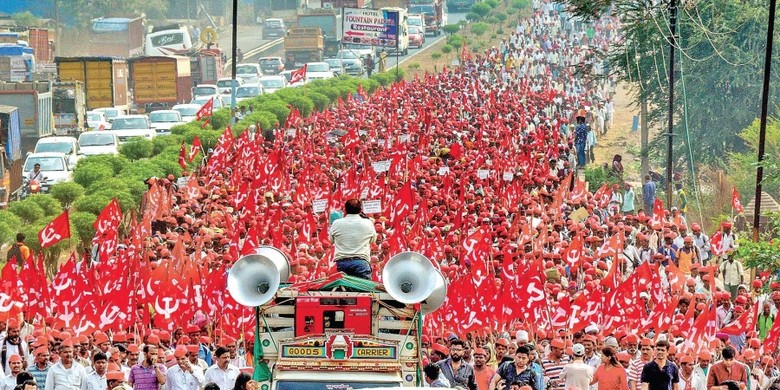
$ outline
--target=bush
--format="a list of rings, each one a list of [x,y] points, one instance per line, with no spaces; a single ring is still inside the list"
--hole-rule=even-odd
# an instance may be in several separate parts
[[[84,166],[88,165],[95,164],[103,165],[108,167],[116,174],[118,173],[127,166],[130,165],[130,161],[126,157],[119,155],[98,155],[96,156],[91,156],[86,158],[82,158],[79,162],[76,167],[77,170]]]
[[[167,176],[168,174],[172,174],[177,177],[181,176],[182,168],[176,160],[172,160],[165,158],[162,156],[158,156],[148,160],[158,167],[160,173],[159,177]]]
[[[108,166],[102,165],[92,165],[83,167],[74,171],[73,177],[73,181],[85,188],[89,188],[93,183],[103,181],[114,176],[114,171]]]
[[[510,7],[516,9],[521,10],[519,9],[524,9],[530,6],[530,0],[511,0]]]
[[[22,224],[19,227],[37,222],[43,218],[45,214],[44,210],[37,204],[28,198],[18,202],[11,202],[9,205],[8,210],[19,218]]]
[[[370,79],[359,79],[358,81],[358,85],[362,86],[363,89],[365,93],[370,94],[372,93],[380,87],[380,85],[376,80]]]
[[[193,141],[196,134],[198,136],[205,151],[214,147],[222,133],[222,131],[212,130],[192,130],[187,132],[184,136],[184,141],[191,145]]]
[[[113,198],[113,196],[108,195],[100,193],[102,194],[91,194],[83,197],[77,200],[73,205],[76,210],[83,212],[90,213],[96,216],[109,204]]]
[[[292,96],[284,101],[288,103],[297,109],[303,117],[307,117],[311,114],[314,109],[314,102],[307,97],[303,96]]]
[[[144,138],[138,137],[131,138],[127,143],[120,146],[120,154],[132,161],[136,161],[145,158],[149,158],[153,152],[153,142]]]
[[[54,197],[47,195],[40,196],[32,196],[28,199],[36,204],[41,207],[46,217],[55,217],[63,212],[63,208],[61,204]]]
[[[613,174],[611,170],[605,169],[601,166],[596,165],[585,169],[585,180],[589,185],[589,191],[593,192],[602,186],[607,183],[613,184],[623,182],[619,176]]]
[[[325,109],[330,103],[330,99],[325,95],[321,93],[310,91],[306,96],[311,99],[315,106],[316,110],[321,111]]]
[[[455,34],[457,35],[451,35],[451,36],[447,38],[447,44],[453,47],[457,48],[461,48],[466,40],[463,36],[459,35]]]
[[[440,59],[442,57],[442,53],[438,52],[435,52],[431,54],[431,56],[432,60],[436,61]]]
[[[285,123],[286,119],[290,112],[290,109],[286,103],[280,100],[270,101],[262,106],[262,110],[273,113],[279,123]]]
[[[70,220],[73,228],[71,234],[71,236],[77,239],[81,244],[82,248],[91,247],[91,242],[95,234],[95,229],[93,225],[96,219],[96,215],[88,212],[78,211],[70,213]]]
[[[492,9],[494,9],[499,5],[499,1],[497,0],[485,0],[484,3]],[[473,7],[472,8],[473,10]]]
[[[481,36],[487,32],[489,26],[488,24],[483,22],[472,24],[470,29],[472,33],[478,36]]]
[[[62,182],[51,186],[49,194],[53,197],[65,208],[69,207],[76,200],[84,195],[85,191],[83,187],[77,183],[73,182]]]
[[[480,19],[481,18],[484,17],[490,12],[492,8],[487,4],[487,0],[483,2],[477,3],[473,5],[469,13],[473,13],[478,15]]]
[[[496,19],[502,23],[508,19],[508,15],[507,14],[502,12],[499,12],[494,15],[494,16]]]
[[[119,192],[124,191],[128,191],[128,181],[121,178],[116,177],[112,177],[98,182],[94,182],[91,186],[86,189],[92,194],[106,189],[113,191]]]
[[[0,243],[11,243],[15,242],[15,236],[20,226],[22,226],[22,220],[15,214],[11,212],[0,212]]]
[[[152,141],[153,146],[152,155],[157,155],[161,153],[165,149],[170,146],[175,146],[179,148],[183,140],[183,135],[176,134],[178,135],[170,134],[172,135],[156,136]]]
[[[126,180],[138,180],[143,182],[152,177],[161,177],[162,171],[159,166],[149,160],[144,160],[138,162],[132,166],[125,169],[117,176]]]
[[[223,108],[214,111],[213,115],[210,120],[210,125],[212,129],[222,129],[229,125],[231,116],[229,108]]]
[[[480,15],[474,12],[468,12],[465,17],[467,21],[472,21],[472,22],[480,19],[481,17]]]
[[[38,222],[24,225],[19,227],[19,232],[25,234],[25,245],[29,247],[32,251],[36,252],[40,251],[40,244],[38,236],[39,231],[43,229],[50,221],[40,221]]]
[[[454,47],[448,44],[444,44],[441,49],[442,53],[447,54],[451,53],[453,51]]]
[[[448,24],[444,26],[443,25],[442,29],[444,32],[451,35],[457,33],[460,29],[460,25],[456,24]]]
[[[110,200],[115,197],[123,213],[136,209],[140,203],[140,199],[134,198],[127,190],[121,191],[114,190],[106,188],[95,192],[95,193],[91,195],[98,196],[104,196]]]

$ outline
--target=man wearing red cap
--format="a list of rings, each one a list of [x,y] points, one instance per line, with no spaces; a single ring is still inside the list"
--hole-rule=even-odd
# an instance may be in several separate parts
[[[693,370],[693,374],[696,379],[698,383],[703,383],[705,388],[709,372],[712,356],[708,350],[705,349],[699,352],[697,362]]]
[[[12,390],[16,387],[17,377],[18,374],[23,371],[23,362],[21,356],[17,355],[13,355],[9,357],[10,370],[9,374],[5,375],[0,382],[0,390]]]
[[[495,372],[495,370],[487,365],[489,358],[487,351],[483,348],[476,347],[473,354],[474,360],[474,372],[477,384],[477,388],[480,390],[488,390],[490,381]]]
[[[74,361],[74,348],[73,339],[67,339],[61,344],[59,354],[60,360],[49,369],[45,384],[45,390],[80,390],[83,382],[86,376],[86,371],[84,367]]]
[[[94,353],[92,367],[93,371],[86,376],[81,388],[83,390],[101,390],[106,389],[107,384],[106,381],[106,376],[108,361],[107,356],[101,352]]]
[[[545,381],[545,383],[552,383],[552,387],[547,388],[551,390],[565,390],[565,383],[559,380],[560,373],[566,364],[570,363],[570,358],[564,352],[566,345],[563,339],[559,338],[554,338],[550,344],[550,351],[546,359],[542,360],[543,373]]]
[[[641,379],[642,372],[646,364],[648,364],[652,359],[654,348],[652,340],[644,337],[641,341],[640,357],[632,360],[630,364],[628,377],[629,387],[632,390],[642,389],[639,384]]]
[[[690,355],[685,355],[680,358],[679,383],[679,388],[682,390],[706,390],[706,382],[702,381],[697,377],[694,374],[695,359]]]
[[[46,346],[40,346],[34,351],[35,357],[34,364],[28,367],[27,370],[34,378],[41,389],[45,388],[46,377],[50,367],[49,364],[50,352]]]
[[[23,361],[27,361],[26,357],[28,356],[29,352],[27,343],[20,336],[20,326],[19,321],[15,318],[11,318],[7,322],[6,336],[0,348],[0,359],[4,368],[4,372],[6,375],[10,373],[10,367],[8,357],[15,355],[20,355]]]
[[[209,366],[204,360],[199,358],[199,354],[200,346],[198,345],[186,345],[187,353],[187,357],[190,364],[196,366],[200,367],[204,372]]]
[[[187,357],[188,352],[185,346],[181,345],[175,349],[174,355],[178,364],[167,370],[165,390],[198,390],[201,386],[205,384],[205,378],[203,372],[199,366],[191,364]]]
[[[740,284],[744,283],[744,270],[741,261],[736,261],[734,252],[733,251],[728,254],[727,259],[720,264],[719,269],[722,276],[725,288],[731,295],[731,299],[735,299],[737,295],[738,289]]]

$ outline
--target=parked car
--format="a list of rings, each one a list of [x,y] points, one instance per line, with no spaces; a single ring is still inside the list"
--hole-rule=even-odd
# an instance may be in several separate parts
[[[63,136],[59,136],[55,137],[50,137],[40,138],[37,142],[33,153],[40,153],[55,152],[64,154],[66,156],[69,169],[73,169],[82,155],[77,139],[73,137]]]
[[[196,116],[197,112],[201,109],[202,105],[189,103],[187,104],[179,104],[172,107],[172,109],[177,111],[181,114],[183,122],[187,123],[196,120]]]
[[[214,95],[219,93],[219,89],[217,85],[209,84],[198,84],[193,90],[193,97],[195,98],[201,96],[209,96]]]
[[[240,102],[244,100],[250,99],[262,95],[264,92],[264,87],[258,83],[252,84],[245,84],[238,88],[236,92],[236,103]]]
[[[97,108],[91,111],[104,113],[109,123],[111,123],[113,120],[115,118],[122,115],[126,115],[127,113],[125,109],[116,107],[106,107],[104,108]]]
[[[100,111],[90,111],[86,113],[87,117],[87,124],[90,129],[95,131],[108,130],[112,127],[105,113]]]
[[[263,28],[262,39],[277,38],[284,37],[287,31],[287,28],[283,19],[279,18],[267,18],[263,24]]]
[[[156,136],[156,132],[152,127],[150,120],[146,115],[127,115],[115,118],[113,123],[111,132],[117,135],[120,144],[127,142],[130,138],[137,137],[141,137],[152,140]]]
[[[149,114],[149,119],[153,127],[158,135],[165,135],[170,134],[170,130],[172,127],[186,123],[183,119],[180,112],[175,110],[158,110]]]
[[[215,95],[211,95],[199,96],[193,99],[190,103],[192,104],[196,104],[202,107],[206,103],[213,98],[214,99],[213,106],[214,110],[227,106],[222,96],[222,95],[217,94]]]
[[[240,79],[245,83],[256,83],[257,81],[263,74],[260,64],[246,63],[237,64],[236,69],[236,77]]]
[[[23,180],[26,180],[29,172],[33,171],[35,164],[40,164],[40,171],[44,179],[49,185],[72,180],[72,171],[69,167],[67,161],[67,157],[64,153],[52,152],[44,152],[40,153],[32,153],[27,156],[22,170]]]
[[[273,75],[278,74],[285,70],[284,62],[281,57],[263,57],[259,59],[259,64],[264,75]]]
[[[365,68],[362,60],[355,58],[349,58],[341,60],[345,73],[352,76],[360,76],[365,72]]]
[[[308,82],[316,80],[320,80],[329,79],[335,77],[333,73],[326,62],[311,62],[306,64],[306,81]]]
[[[104,132],[85,132],[80,135],[78,141],[81,151],[85,156],[100,155],[118,155],[119,140],[115,133],[106,131]]]
[[[329,66],[334,75],[338,77],[342,74],[344,74],[344,70],[342,62],[343,60],[336,58],[332,58],[330,59],[326,59],[324,60]]]
[[[415,26],[409,26],[408,29],[409,43],[409,47],[413,47],[420,48],[424,45],[425,41],[425,31],[421,27]]]
[[[264,89],[265,93],[273,93],[279,90],[288,86],[288,80],[282,75],[268,75],[261,77],[257,82],[262,85]]]

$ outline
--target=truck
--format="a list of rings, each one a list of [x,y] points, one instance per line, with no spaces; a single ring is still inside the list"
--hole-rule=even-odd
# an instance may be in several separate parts
[[[28,42],[28,46],[33,49],[34,58],[37,63],[51,63],[53,60],[53,42],[50,38],[50,33],[48,29],[44,28],[28,28],[26,34],[22,34],[22,38]]]
[[[223,60],[223,53],[221,49],[217,48],[200,49],[197,53],[190,57],[190,65],[193,87],[200,84],[216,84],[217,80],[223,77],[224,73]]]
[[[88,111],[98,108],[116,107],[127,111],[129,104],[128,95],[128,68],[126,60],[112,57],[55,57],[56,68],[61,81],[80,81],[85,85],[86,105]]]
[[[145,56],[151,56],[178,55],[188,55],[193,47],[189,29],[186,27],[175,24],[164,26],[155,26],[152,31],[146,36],[145,49]]]
[[[408,55],[409,41],[407,19],[407,7],[384,7],[379,9],[391,16],[393,12],[398,14],[397,25],[397,41],[395,47],[385,47],[387,51],[398,53],[404,56]],[[381,0],[391,2],[396,0]],[[378,51],[382,49],[382,47],[377,47]]]
[[[181,56],[152,56],[150,57],[139,57],[129,60],[130,72],[130,78],[133,94],[133,104],[137,112],[142,113],[163,109],[169,109],[177,104],[188,103],[192,98],[192,79],[190,58]]]
[[[105,56],[127,58],[143,55],[144,51],[145,33],[143,17],[137,16],[129,17],[103,17],[92,20],[89,32],[89,53],[94,56]]]
[[[340,18],[333,9],[309,9],[297,15],[298,27],[319,27],[323,33],[324,56],[327,58],[335,57],[340,48],[341,26]]]
[[[22,150],[33,150],[38,139],[44,137],[52,135],[54,131],[52,104],[53,99],[50,84],[46,82],[19,82],[15,83],[0,83],[0,100],[4,105],[16,107],[18,111]]]
[[[286,69],[291,70],[304,65],[309,62],[321,62],[323,59],[323,53],[324,45],[322,31],[319,27],[297,27],[289,29],[287,34],[284,39],[285,61]]]
[[[446,5],[445,0],[410,0],[409,9],[409,13],[422,14],[424,17],[425,32],[433,34],[435,36],[439,36],[442,31],[442,27],[447,24]]]
[[[12,106],[0,105],[0,143],[3,147],[0,147],[0,170],[1,179],[0,186],[0,207],[4,208],[7,206],[10,195],[22,187],[22,170],[24,161],[21,144],[21,123],[19,115],[19,108]]]
[[[0,44],[0,81],[13,82],[32,81],[33,75],[35,68],[35,61],[33,49],[24,45],[6,43],[8,44]]]
[[[56,135],[67,135],[76,136],[87,129],[86,116],[86,97],[84,85],[81,81],[66,81],[52,83],[53,107],[54,123]]]

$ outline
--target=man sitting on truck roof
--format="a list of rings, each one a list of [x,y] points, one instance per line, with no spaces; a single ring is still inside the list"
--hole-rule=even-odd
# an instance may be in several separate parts
[[[369,262],[370,258],[370,245],[376,241],[377,235],[373,222],[362,212],[362,205],[359,199],[350,199],[345,204],[345,217],[334,221],[329,230],[329,236],[335,247],[334,259],[337,265],[337,271],[352,276],[369,280],[372,280],[372,270]]]

